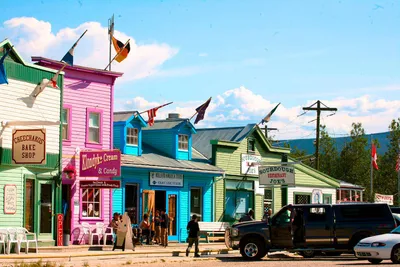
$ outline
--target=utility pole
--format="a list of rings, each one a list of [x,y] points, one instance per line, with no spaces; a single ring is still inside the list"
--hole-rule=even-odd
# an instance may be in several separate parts
[[[322,111],[327,111],[336,112],[337,110],[337,108],[332,108],[328,107],[320,101],[319,100],[316,102],[308,107],[303,107],[303,110],[306,111],[315,111],[317,112],[317,116],[316,123],[317,124],[316,131],[316,140],[315,159],[315,167],[318,171],[319,169],[319,148],[320,128],[320,116]],[[320,106],[322,105],[323,107]]]

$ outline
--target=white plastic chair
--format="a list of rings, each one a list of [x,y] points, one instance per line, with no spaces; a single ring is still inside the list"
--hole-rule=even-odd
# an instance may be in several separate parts
[[[29,247],[27,237],[24,230],[20,227],[16,227],[18,228],[15,228],[17,233],[17,238],[20,244],[20,250],[21,248],[23,243],[25,243],[26,244],[25,249],[26,247],[26,254],[28,254]]]
[[[104,223],[100,222],[97,222],[96,225],[96,232],[94,233],[92,233],[91,246],[93,242],[93,237],[96,236],[98,237],[98,245],[100,245],[100,236],[103,236],[104,227]]]
[[[80,244],[85,237],[86,236],[88,236],[90,246],[91,244],[92,246],[93,239],[90,225],[88,224],[90,223],[83,222],[82,224],[83,232],[82,239],[81,237]]]
[[[20,242],[18,238],[18,234],[17,229],[13,228],[8,228],[7,231],[8,231],[8,235],[7,250],[8,250],[7,254],[10,254],[11,250],[11,246],[13,243],[17,245],[16,246],[15,249],[18,254],[20,254],[20,248],[21,250]]]
[[[8,233],[6,229],[0,229],[0,245],[2,242],[3,246],[3,253],[6,254],[6,245]]]
[[[107,239],[110,235],[113,241],[114,236],[113,229],[114,228],[104,226],[104,223],[99,223],[103,225],[103,244],[106,245]],[[98,224],[97,222],[96,226]]]
[[[29,245],[30,243],[34,243],[35,245],[35,249],[37,254],[38,252],[38,246],[36,233],[29,232],[26,228],[22,227],[18,227],[17,229],[18,233],[22,238],[23,236],[23,240],[20,240],[20,243],[26,243],[26,253],[28,253],[29,249]],[[28,238],[29,237],[31,238]]]

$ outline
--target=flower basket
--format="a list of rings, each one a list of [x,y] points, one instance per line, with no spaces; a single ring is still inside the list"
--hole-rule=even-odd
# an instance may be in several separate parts
[[[75,179],[76,175],[76,168],[72,165],[68,164],[63,170],[63,173],[65,173],[68,179]]]

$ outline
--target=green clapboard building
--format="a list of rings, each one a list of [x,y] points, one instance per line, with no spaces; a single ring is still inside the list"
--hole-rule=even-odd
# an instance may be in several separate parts
[[[336,203],[336,192],[339,187],[340,181],[326,175],[308,166],[301,164],[294,164],[295,170],[295,186],[279,186],[269,187],[259,186],[258,164],[278,163],[289,156],[290,149],[272,146],[261,129],[255,124],[250,124],[243,127],[197,129],[197,134],[193,136],[193,147],[205,157],[213,162],[213,164],[225,171],[225,175],[217,178],[214,182],[214,199],[215,221],[235,222],[252,208],[255,212],[255,219],[261,219],[267,206],[272,209],[275,214],[282,206],[289,204],[316,203]]]

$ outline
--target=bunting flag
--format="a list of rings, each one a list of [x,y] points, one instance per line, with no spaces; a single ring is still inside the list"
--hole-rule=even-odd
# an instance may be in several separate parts
[[[279,102],[278,105],[267,114],[266,117],[263,118],[261,122],[262,124],[267,123],[269,122],[273,114],[276,110],[280,104]]]
[[[130,51],[130,45],[129,41],[125,48],[123,43],[112,36],[111,35],[113,45],[117,54],[115,60],[120,63],[121,62],[127,57]]]
[[[396,162],[396,167],[395,168],[396,172],[399,172],[400,170],[400,154],[399,152]]]
[[[210,97],[206,102],[197,108],[196,107],[197,116],[195,120],[194,124],[196,124],[200,121],[204,119],[205,114],[206,110],[208,107],[210,103],[212,98]]]
[[[148,124],[150,127],[154,125],[154,119],[156,116],[156,114],[157,110],[161,107],[158,107],[151,109],[147,111],[148,117]]]
[[[0,61],[0,84],[8,84],[8,81],[6,71],[4,67],[4,61],[5,59],[8,55],[12,48],[11,48],[7,50],[1,58]]]
[[[61,61],[66,63],[71,66],[73,66],[73,58],[74,50],[78,43],[85,34],[86,34],[87,30],[85,30],[85,31],[74,44],[70,49],[64,56]]]
[[[376,148],[375,144],[372,144],[371,152],[372,162],[373,168],[377,170],[380,168],[378,168],[377,159],[377,155]]]

